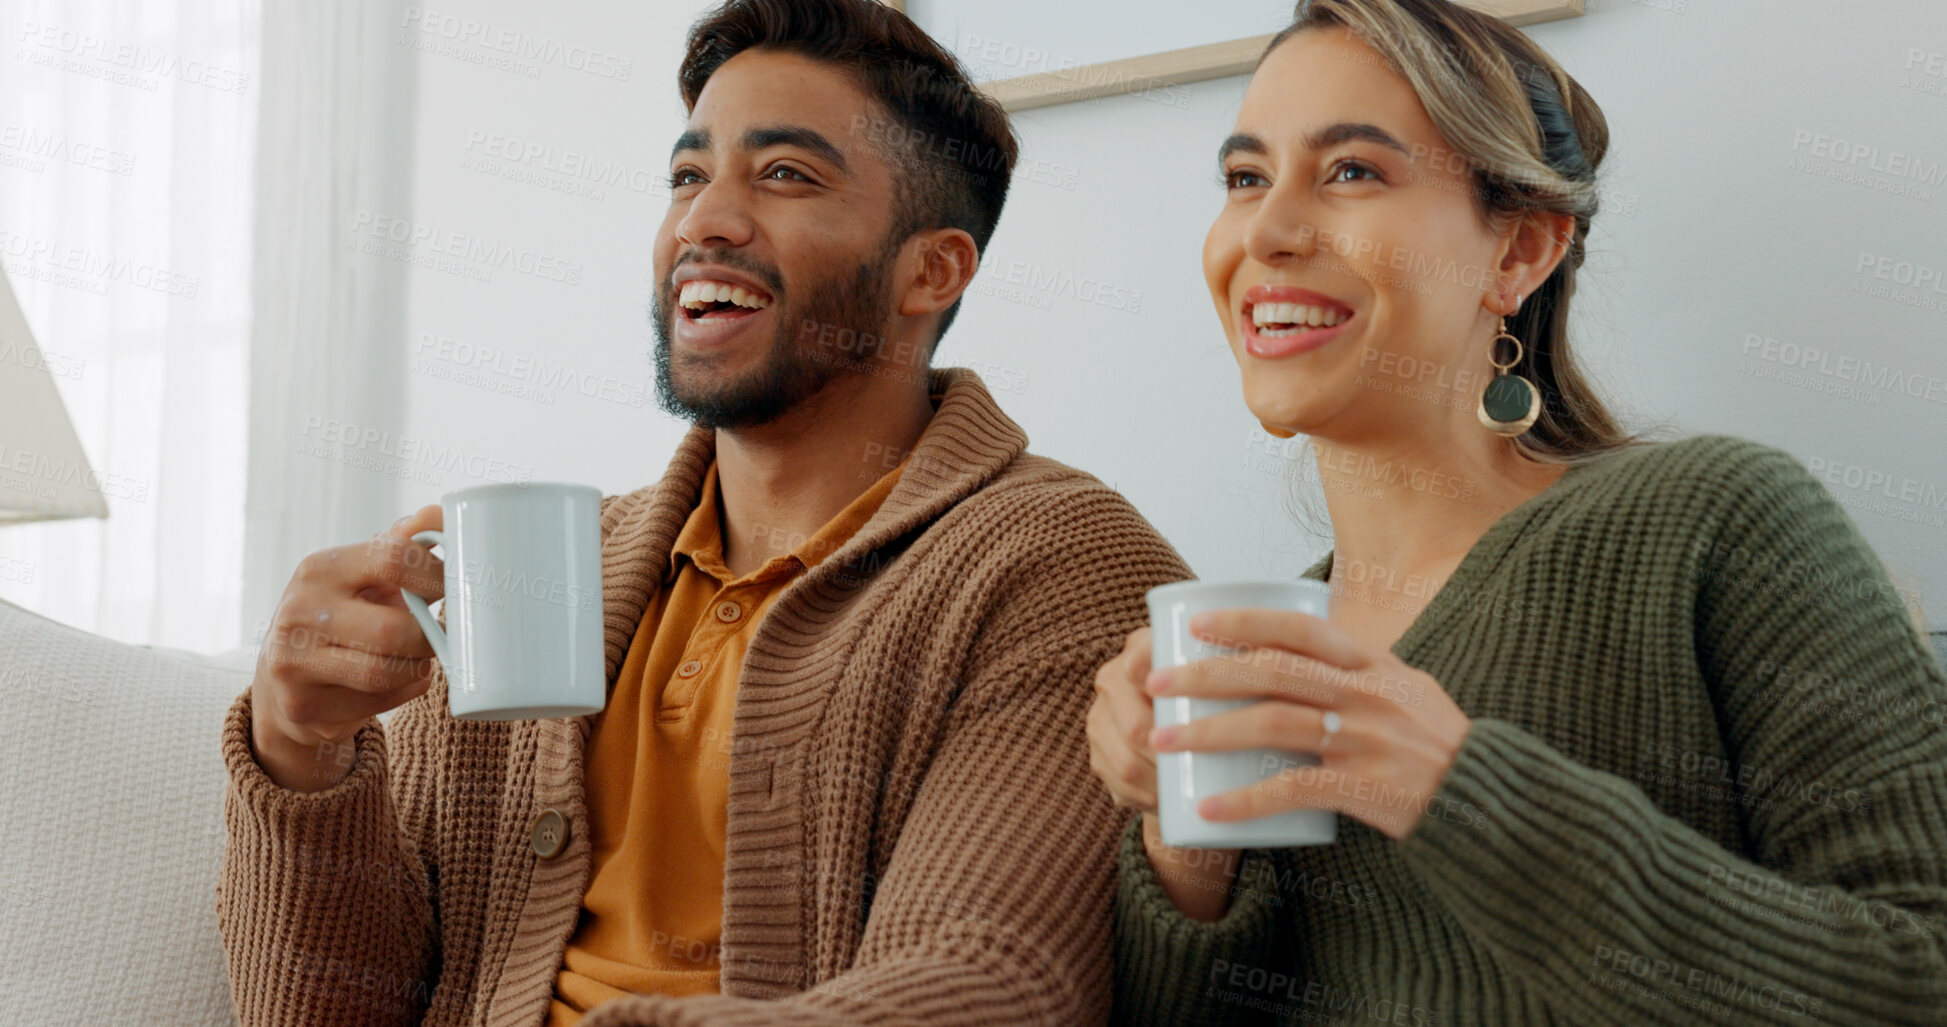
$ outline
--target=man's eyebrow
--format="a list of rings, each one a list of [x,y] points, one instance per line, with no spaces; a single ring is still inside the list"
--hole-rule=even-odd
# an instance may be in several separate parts
[[[707,151],[710,145],[711,137],[707,130],[693,130],[686,131],[680,135],[672,149],[670,160],[674,161],[677,154],[687,151]]]
[[[1307,149],[1321,149],[1354,139],[1363,140],[1390,147],[1410,156],[1410,150],[1387,131],[1371,124],[1339,122],[1310,133],[1302,142]],[[1218,161],[1221,166],[1231,154],[1241,152],[1262,155],[1268,153],[1268,148],[1261,138],[1248,133],[1237,133],[1226,139],[1219,149]]]
[[[743,135],[742,144],[746,149],[756,150],[779,145],[792,146],[808,151],[834,166],[840,173],[850,175],[849,165],[841,150],[822,134],[810,128],[786,125],[750,129]]]

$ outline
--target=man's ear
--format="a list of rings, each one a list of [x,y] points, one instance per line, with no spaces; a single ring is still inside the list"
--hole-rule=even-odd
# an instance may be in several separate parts
[[[1537,213],[1522,218],[1512,225],[1512,233],[1503,243],[1497,268],[1500,291],[1505,295],[1530,296],[1539,290],[1568,252],[1575,226],[1574,216],[1566,214]]]
[[[944,311],[958,301],[976,273],[979,256],[978,248],[968,232],[955,228],[940,228],[917,233],[907,241],[899,266],[903,288],[897,298],[897,311],[901,316],[918,317]]]

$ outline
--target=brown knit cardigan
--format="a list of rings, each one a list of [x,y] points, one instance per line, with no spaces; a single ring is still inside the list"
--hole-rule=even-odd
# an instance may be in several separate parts
[[[1026,438],[970,370],[931,370],[938,405],[893,493],[849,543],[791,584],[762,622],[740,672],[731,749],[719,996],[626,996],[591,1011],[583,1025],[1100,1024],[1109,1014],[1114,839],[1121,819],[1090,772],[1083,725],[1094,671],[1144,619],[1143,592],[1190,574],[1177,554],[1121,495],[1086,473],[1025,452]],[[454,720],[440,675],[431,688],[382,726],[375,717],[357,732],[350,776],[325,792],[297,793],[275,786],[252,758],[248,691],[233,704],[223,730],[228,840],[216,898],[236,1010],[242,1024],[539,1025],[592,870],[581,774],[592,717],[497,723]],[[603,604],[608,680],[612,684],[714,452],[714,433],[693,428],[657,485],[601,501]],[[532,825],[548,809],[567,819],[568,844],[550,859],[538,855]]]

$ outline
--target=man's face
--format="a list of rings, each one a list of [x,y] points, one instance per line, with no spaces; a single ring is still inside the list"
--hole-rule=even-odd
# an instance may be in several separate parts
[[[894,267],[903,240],[890,239],[895,174],[880,151],[853,126],[886,116],[841,70],[795,54],[753,48],[728,60],[710,78],[671,157],[672,200],[656,239],[654,311],[659,397],[663,409],[701,424],[732,429],[769,423],[841,375],[860,373],[891,327]]]

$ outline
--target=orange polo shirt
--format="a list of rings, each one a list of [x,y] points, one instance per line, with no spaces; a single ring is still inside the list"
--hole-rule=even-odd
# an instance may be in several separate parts
[[[767,609],[790,582],[842,546],[878,509],[906,466],[902,460],[809,539],[739,579],[723,564],[717,466],[713,459],[702,484],[700,501],[672,546],[671,570],[639,624],[612,692],[589,737],[584,774],[593,862],[592,877],[555,986],[547,1027],[569,1027],[597,1004],[631,993],[692,994],[718,992],[730,742],[739,673],[748,643]]]

